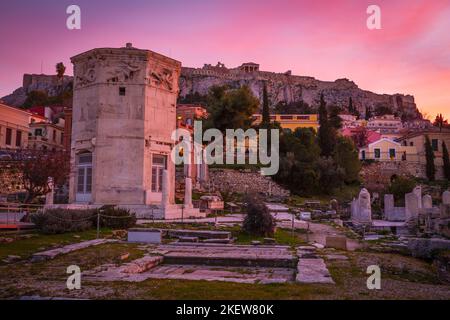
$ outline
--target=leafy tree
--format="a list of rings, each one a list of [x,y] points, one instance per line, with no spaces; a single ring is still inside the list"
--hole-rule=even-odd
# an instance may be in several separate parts
[[[369,133],[366,127],[364,126],[358,128],[355,134],[351,136],[352,139],[356,147],[360,148],[365,147],[368,143]]]
[[[392,110],[386,105],[382,103],[380,103],[376,105],[375,110],[375,115],[378,116],[382,116],[387,114],[391,114],[392,112]]]
[[[408,177],[402,176],[395,176],[391,181],[390,185],[387,189],[387,193],[392,194],[393,194],[397,204],[401,206],[405,205],[404,204],[404,200],[405,194],[410,193],[412,192],[416,185],[416,183],[414,179]]]
[[[320,125],[318,133],[318,139],[319,145],[321,149],[321,155],[327,157],[332,155],[333,148],[334,142],[334,138],[332,128],[329,122],[327,109],[323,94],[322,94],[320,98],[319,117],[319,125]]]
[[[321,191],[327,194],[331,194],[334,189],[342,185],[342,181],[344,180],[345,176],[345,171],[342,167],[338,166],[334,160],[330,157],[321,157],[317,164],[320,176],[319,180],[320,186]]]
[[[45,91],[37,90],[32,90],[34,91],[30,91],[27,95],[27,97],[22,107],[27,109],[36,106],[43,106],[48,105],[49,98],[46,92]]]
[[[337,140],[333,156],[334,160],[338,167],[343,168],[345,175],[344,179],[345,183],[351,183],[355,182],[359,180],[359,173],[361,169],[361,162],[359,159],[359,154],[353,142],[350,138],[340,137]]]
[[[52,177],[55,186],[62,185],[66,182],[69,172],[70,163],[68,154],[64,152],[53,152],[41,150],[18,150],[17,153],[17,159],[19,160],[13,162],[14,169],[18,172],[21,177],[22,183],[27,193],[27,197],[26,202],[30,203],[38,197],[47,194],[50,190],[47,178]]]
[[[309,128],[297,128],[294,133],[286,132],[282,132],[280,136],[280,167],[278,172],[273,179],[288,187],[293,193],[300,194],[314,194],[318,189],[318,183],[319,175],[317,165],[320,155],[320,149],[317,143],[317,137],[315,131]]]
[[[270,123],[270,117],[269,102],[267,90],[267,85],[265,81],[264,80],[263,91],[263,100],[262,117],[262,121],[261,126],[266,128],[269,127]]]
[[[275,219],[271,215],[268,209],[262,199],[258,196],[254,194],[245,195],[246,197],[244,202],[246,215],[244,219],[243,225],[243,229],[249,234],[257,236],[273,236],[275,229]]]
[[[186,94],[184,97],[178,96],[177,104],[197,104],[206,105],[208,96],[206,95],[202,95],[196,91],[197,92]]]
[[[284,101],[281,101],[276,104],[274,108],[276,113],[281,114],[316,114],[317,110],[309,105],[309,104],[303,101],[300,101],[292,102],[288,104]]]
[[[59,78],[63,78],[64,74],[65,74],[66,68],[62,62],[60,62],[56,64],[56,69],[57,77]]]
[[[425,146],[426,162],[426,173],[427,177],[430,181],[434,181],[435,179],[436,169],[434,159],[435,161],[435,156],[434,152],[429,136],[426,136]]]
[[[244,86],[238,89],[229,89],[225,86],[215,86],[210,89],[208,97],[208,106],[209,116],[206,122],[206,128],[216,128],[223,132],[227,129],[234,129],[241,128],[245,130],[251,126],[252,122],[252,116],[257,110],[259,106],[259,100],[253,95],[248,87]]]
[[[446,145],[445,141],[442,142],[443,158],[443,165],[444,175],[445,179],[450,180],[450,161],[448,149]]]

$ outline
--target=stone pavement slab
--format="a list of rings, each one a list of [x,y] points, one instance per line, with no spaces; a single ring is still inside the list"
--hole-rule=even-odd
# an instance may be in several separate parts
[[[113,242],[117,242],[117,240],[111,239],[93,239],[95,240],[81,241],[83,242],[68,245],[58,248],[40,252],[36,253],[32,255],[32,261],[34,262],[39,261],[50,260],[62,254],[66,254],[74,251],[102,244]]]
[[[83,274],[83,279],[94,281],[120,281],[139,282],[151,279],[186,280],[217,281],[244,283],[259,283],[263,284],[276,283],[284,283],[293,281],[295,276],[295,270],[287,268],[265,268],[243,267],[220,267],[193,265],[167,265],[163,264],[155,267],[145,272],[134,274],[129,274],[118,272],[119,268],[109,268],[107,272],[104,271],[99,273]]]
[[[298,263],[296,281],[300,283],[306,283],[310,284],[315,283],[331,284],[335,284],[329,272],[323,259],[313,258],[300,258]]]

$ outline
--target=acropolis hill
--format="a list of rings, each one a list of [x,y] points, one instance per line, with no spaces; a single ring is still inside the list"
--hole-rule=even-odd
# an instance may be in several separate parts
[[[320,94],[324,94],[324,98],[328,105],[337,105],[346,110],[351,96],[353,104],[363,116],[367,108],[374,110],[380,105],[385,106],[407,119],[415,119],[421,117],[414,100],[414,96],[401,94],[379,94],[361,89],[353,82],[347,79],[340,79],[333,81],[323,81],[307,76],[292,75],[290,71],[280,73],[261,71],[259,65],[255,63],[245,63],[235,68],[228,68],[220,62],[215,65],[207,64],[200,68],[183,67],[179,81],[180,97],[183,98],[187,95],[197,93],[201,95],[207,94],[209,88],[214,85],[227,85],[234,88],[244,85],[249,86],[253,93],[262,100],[263,83],[266,82],[272,108],[279,103],[304,102],[311,106],[318,106]],[[47,91],[50,96],[57,91],[54,87],[61,86],[71,88],[72,77],[64,77],[64,81],[58,80],[56,76],[48,75],[24,74],[23,87],[19,88],[9,95],[0,99],[10,105],[18,106],[24,103],[27,93],[34,90],[40,90]]]
[[[257,63],[245,63],[235,68],[228,68],[221,62],[214,66],[206,63],[202,68],[193,68],[183,67],[180,79],[180,96],[184,97],[188,94],[193,94],[197,92],[202,95],[206,94],[209,88],[214,85],[228,85],[233,88],[245,85],[249,86],[253,93],[262,101],[263,83],[266,82],[271,104],[273,106],[281,102],[289,103],[302,101],[311,106],[318,106],[320,99],[320,95],[324,94],[325,101],[330,105],[336,105],[346,109],[349,103],[350,96],[354,105],[363,116],[367,108],[374,110],[379,105],[384,105],[408,119],[415,119],[421,116],[414,101],[414,97],[410,95],[396,94],[392,95],[386,94],[378,94],[361,89],[353,82],[347,79],[339,79],[333,82],[318,80],[312,77],[292,75],[290,71],[280,73],[261,71]]]

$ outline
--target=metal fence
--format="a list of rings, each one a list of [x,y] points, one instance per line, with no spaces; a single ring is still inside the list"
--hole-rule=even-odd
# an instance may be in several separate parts
[[[28,214],[36,212],[43,209],[43,205],[32,204],[12,203],[8,203],[0,203],[0,224],[7,224],[5,225],[15,224],[19,223],[24,216]]]

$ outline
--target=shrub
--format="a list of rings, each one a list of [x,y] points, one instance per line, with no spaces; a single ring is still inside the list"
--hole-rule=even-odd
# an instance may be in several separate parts
[[[416,184],[415,180],[411,178],[403,176],[395,176],[392,180],[390,185],[387,189],[387,193],[392,194],[393,194],[396,202],[396,205],[404,206],[404,200],[405,194],[412,192]]]
[[[275,221],[271,215],[268,209],[264,203],[261,198],[256,195],[252,194],[253,195],[247,195],[245,199],[245,208],[246,214],[243,225],[243,229],[249,234],[259,236],[273,236],[275,229]]]
[[[32,214],[30,218],[32,223],[34,223],[37,229],[46,234],[55,234],[69,232],[76,232],[88,230],[94,227],[92,220],[92,217],[96,214],[95,210],[79,210],[57,209],[52,209]]]
[[[135,214],[130,212],[128,209],[120,208],[111,205],[107,205],[102,207],[98,209],[100,212],[100,226],[113,229],[127,229],[135,225],[137,220]],[[95,222],[94,223],[96,226],[97,222],[97,217],[94,217]]]

